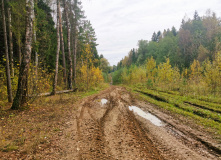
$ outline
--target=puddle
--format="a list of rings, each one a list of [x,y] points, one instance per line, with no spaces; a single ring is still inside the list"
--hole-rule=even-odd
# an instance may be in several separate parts
[[[152,121],[150,122],[157,126],[163,126],[163,125],[162,121],[155,116],[150,113],[147,112],[147,113],[142,110],[139,108],[135,106],[129,106],[129,110],[134,112],[135,113],[136,113],[140,116],[150,121]]]
[[[109,101],[106,99],[101,99],[101,104],[103,105],[107,103]]]

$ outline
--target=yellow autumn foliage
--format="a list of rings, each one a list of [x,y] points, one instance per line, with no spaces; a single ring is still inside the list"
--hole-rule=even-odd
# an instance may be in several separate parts
[[[37,72],[37,78],[35,72],[35,67],[31,62],[29,72],[28,85],[28,89],[29,95],[33,95],[41,93],[51,92],[51,87],[53,82],[53,78],[54,74],[52,73],[50,73],[46,70],[42,68],[38,68]],[[60,76],[61,74],[59,69],[58,83],[57,90],[61,90],[66,87],[65,86],[61,87],[61,85],[60,80],[62,76]]]
[[[88,88],[96,87],[97,86],[104,81],[102,74],[102,72],[97,66],[97,68],[92,65],[91,67],[87,67],[87,65],[82,65],[80,69],[80,74],[77,79],[78,82],[77,82],[80,88],[80,89],[85,90]]]
[[[103,75],[102,74],[102,70],[97,67],[96,67],[92,64],[94,63],[93,59],[93,55],[91,51],[90,45],[88,44],[86,44],[82,54],[81,55],[81,61],[82,63],[78,65],[79,71],[77,74],[77,84],[79,89],[82,90],[87,90],[91,88],[96,87],[101,83],[104,81]]]
[[[190,67],[191,70],[190,79],[191,80],[195,83],[199,83],[201,79],[202,73],[202,69],[199,61],[198,60],[194,60]]]
[[[180,72],[178,68],[176,67],[172,68],[171,64],[170,66],[170,62],[169,58],[168,58],[165,63],[161,63],[158,67],[157,72],[157,82],[159,87],[160,85],[162,89],[173,89],[177,87],[178,84],[179,86],[180,78]]]
[[[122,78],[122,82],[125,84],[129,84],[138,83],[145,82],[146,80],[146,71],[144,67],[139,67],[136,66],[129,68],[129,70],[126,68],[124,68],[121,74]]]
[[[205,69],[204,74],[204,79],[209,88],[210,88],[211,92],[215,93],[218,88],[219,88],[220,91],[221,87],[221,54],[217,52],[215,60],[212,62],[207,59],[204,64]]]
[[[147,70],[147,75],[148,79],[149,79],[153,82],[157,72],[156,66],[156,62],[153,58],[152,55],[150,59],[148,57],[147,62],[146,68]]]

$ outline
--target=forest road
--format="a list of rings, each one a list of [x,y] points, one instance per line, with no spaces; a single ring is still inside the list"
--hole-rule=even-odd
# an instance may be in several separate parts
[[[180,130],[179,122],[175,121],[174,118],[159,110],[150,104],[135,99],[125,88],[121,87],[112,86],[99,94],[83,99],[79,105],[78,108],[76,117],[68,122],[69,127],[64,132],[65,138],[64,136],[61,142],[63,146],[65,146],[66,153],[62,159],[89,159],[87,160],[94,159],[119,159],[124,160],[135,159],[139,160],[164,159],[190,159],[194,160],[213,159],[219,159],[219,156],[210,152],[210,149],[206,147],[192,136],[185,134],[185,129],[189,126],[185,126]],[[135,106],[140,108],[146,112],[152,113],[152,118],[159,118],[160,125],[156,125],[144,117],[147,115],[140,116],[129,109],[129,106]]]

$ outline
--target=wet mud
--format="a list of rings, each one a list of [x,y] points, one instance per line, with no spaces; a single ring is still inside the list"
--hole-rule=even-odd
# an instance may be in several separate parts
[[[163,159],[201,159],[219,159],[219,155],[216,154],[209,151],[211,149],[204,145],[190,134],[188,134],[187,126],[180,126],[179,121],[173,120],[173,117],[161,111],[154,106],[137,100],[125,88],[112,86],[99,94],[85,99],[79,104],[77,112],[76,118],[70,121],[70,125],[66,132],[71,133],[68,143],[66,139],[67,148],[66,155],[63,159],[108,159],[112,160],[119,159],[125,160],[134,159],[140,160]]]

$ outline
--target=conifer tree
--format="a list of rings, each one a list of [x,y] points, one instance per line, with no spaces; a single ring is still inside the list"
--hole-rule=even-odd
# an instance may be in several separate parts
[[[151,40],[155,42],[157,41],[157,34],[154,32],[152,36],[152,39]]]

